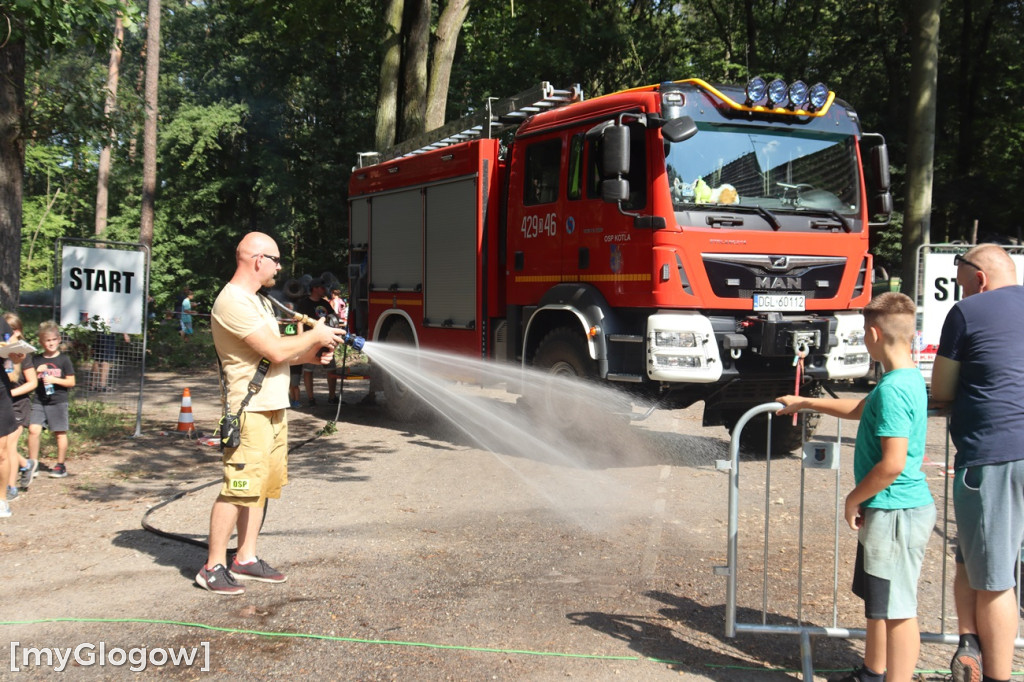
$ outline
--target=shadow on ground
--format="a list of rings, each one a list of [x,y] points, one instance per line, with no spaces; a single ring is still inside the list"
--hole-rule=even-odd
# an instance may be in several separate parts
[[[660,617],[594,612],[571,613],[566,616],[573,624],[589,627],[628,644],[630,648],[645,658],[665,663],[677,671],[697,672],[709,679],[730,682],[743,678],[744,672],[775,672],[780,676],[788,674],[799,677],[800,655],[799,639],[794,635],[760,636],[739,635],[734,639],[724,638],[725,605],[708,606],[686,597],[658,591],[649,591],[646,596],[666,604],[659,611]],[[849,662],[851,667],[860,660],[860,654],[847,640],[821,640],[815,642],[815,654],[823,653],[822,660]],[[737,622],[760,622],[760,611],[747,608],[738,608]],[[692,641],[679,637],[679,629],[696,631],[707,634],[706,644],[696,638]],[[796,620],[776,615],[769,617],[769,622],[778,625],[797,625]],[[746,657],[739,658],[724,651],[727,646]],[[678,628],[665,625],[665,620],[677,623]]]

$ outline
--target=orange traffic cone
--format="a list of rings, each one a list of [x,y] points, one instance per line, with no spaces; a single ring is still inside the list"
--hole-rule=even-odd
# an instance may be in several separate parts
[[[177,431],[182,432],[190,432],[195,430],[191,404],[190,388],[184,388],[178,422]]]

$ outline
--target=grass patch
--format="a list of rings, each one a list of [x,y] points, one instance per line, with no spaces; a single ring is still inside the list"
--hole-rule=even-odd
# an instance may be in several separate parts
[[[86,457],[100,448],[113,442],[122,440],[131,436],[134,429],[134,416],[112,406],[96,401],[87,402],[83,400],[72,398],[69,408],[68,454],[69,460]],[[40,444],[40,458],[49,457],[56,457],[56,440],[50,431],[44,430],[41,435]],[[27,451],[27,444],[22,442],[23,453]],[[27,428],[22,437],[23,441],[27,439]]]

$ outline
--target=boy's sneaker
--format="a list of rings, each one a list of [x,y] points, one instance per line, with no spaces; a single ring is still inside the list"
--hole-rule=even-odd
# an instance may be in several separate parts
[[[6,500],[0,500],[0,518],[7,518],[12,516],[9,504]]]
[[[59,463],[54,465],[51,469],[49,476],[52,478],[62,478],[67,476],[68,474],[66,467],[64,463]]]
[[[981,653],[978,647],[970,640],[965,640],[957,649],[951,661],[951,679],[955,682],[982,682],[982,672]]]
[[[18,488],[13,486],[7,486],[6,493],[6,501],[10,502],[17,498],[19,494]]]
[[[27,465],[19,469],[18,487],[22,489],[28,488],[36,474],[39,464],[38,460],[34,459],[27,459]]]
[[[314,398],[310,398],[307,402],[307,407],[312,407],[317,405],[316,399]]]
[[[336,396],[329,396],[328,400],[328,404],[335,405],[339,403],[339,398]]]
[[[828,678],[828,682],[868,682],[871,680],[885,680],[884,674],[880,675],[872,675],[866,671],[863,665],[850,671],[833,675]]]
[[[301,403],[300,402],[295,400],[290,400],[290,405],[292,409],[296,409],[301,407]]]
[[[241,595],[245,592],[245,588],[237,582],[230,572],[221,564],[217,564],[211,569],[207,569],[205,564],[201,569],[196,576],[195,581],[198,585],[212,592],[227,596]]]
[[[262,559],[256,558],[252,563],[244,564],[240,564],[235,557],[231,564],[230,572],[237,580],[254,580],[273,583],[282,583],[288,579],[285,575],[273,568]]]

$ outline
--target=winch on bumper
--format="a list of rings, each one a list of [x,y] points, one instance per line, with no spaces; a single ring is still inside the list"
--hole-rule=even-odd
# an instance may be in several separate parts
[[[748,317],[737,323],[742,341],[729,334],[724,341],[724,345],[731,349],[745,342],[751,351],[763,357],[793,357],[797,355],[826,354],[829,348],[837,344],[837,340],[830,337],[829,319],[816,316],[785,317],[780,313],[768,313],[760,315]]]
[[[859,312],[841,311],[829,316],[811,315],[787,315],[775,312],[745,317],[735,323],[735,331],[718,334],[723,354],[736,360],[747,354],[758,356],[764,359],[810,357],[817,361],[808,362],[808,373],[822,378],[839,379],[859,378],[865,375],[870,367],[870,359],[863,341],[863,315]]]

